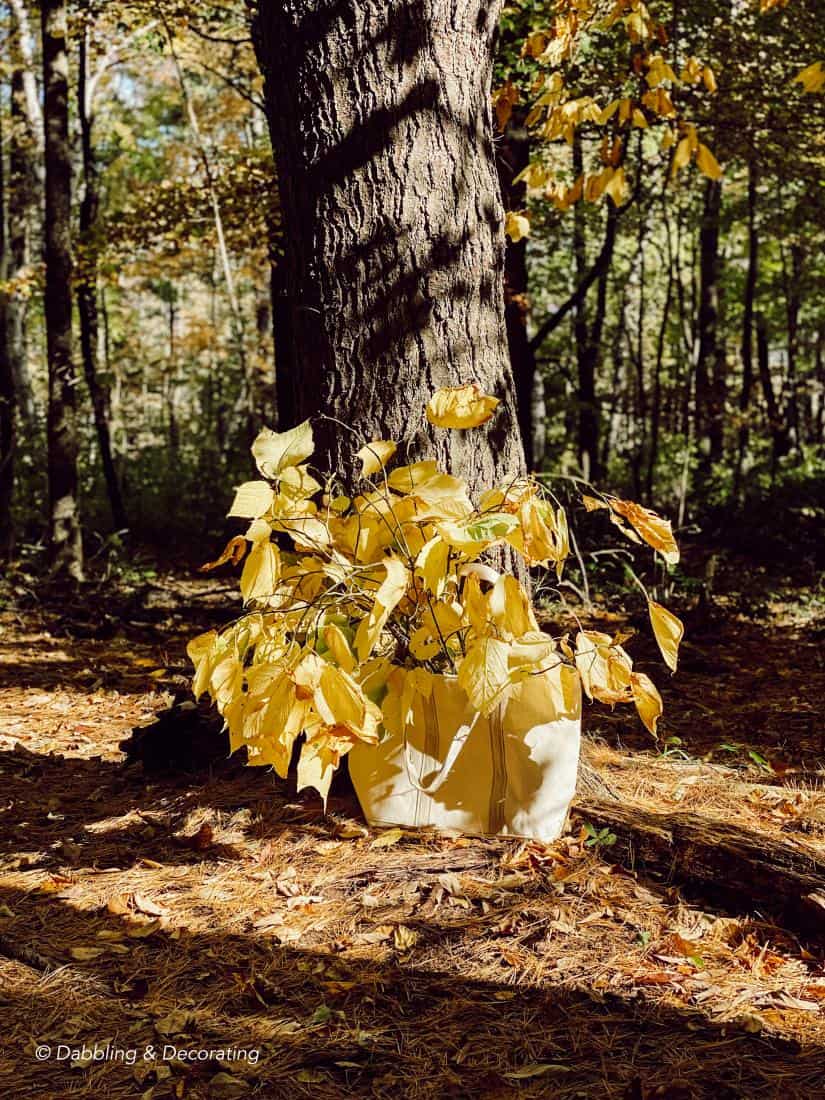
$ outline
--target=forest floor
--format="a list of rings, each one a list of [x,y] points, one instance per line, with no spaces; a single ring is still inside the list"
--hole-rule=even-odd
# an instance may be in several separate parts
[[[190,776],[150,774],[125,760],[118,743],[165,706],[187,682],[186,639],[225,619],[235,600],[230,583],[164,576],[131,589],[103,590],[81,602],[52,600],[20,583],[4,587],[0,619],[0,999],[3,1024],[0,1095],[55,1100],[76,1097],[426,1098],[609,1097],[624,1100],[825,1096],[825,972],[822,949],[746,905],[721,907],[679,882],[617,864],[608,843],[592,843],[581,822],[557,844],[367,831],[346,781],[335,788],[325,817],[315,797],[231,760]],[[821,593],[771,596],[745,616],[726,598],[690,619],[678,675],[664,685],[666,716],[657,746],[626,710],[585,712],[587,768],[622,805],[663,814],[682,811],[795,845],[801,860],[825,856],[825,677]],[[643,664],[649,656],[640,633],[627,647]]]

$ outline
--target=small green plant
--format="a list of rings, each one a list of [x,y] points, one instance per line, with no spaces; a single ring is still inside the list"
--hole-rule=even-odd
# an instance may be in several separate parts
[[[617,842],[617,836],[610,831],[609,827],[605,827],[599,830],[590,822],[584,822],[583,826],[587,839],[584,840],[585,847],[596,849],[611,847]]]
[[[664,758],[672,758],[677,757],[681,759],[690,759],[690,754],[682,748],[683,743],[682,739],[677,736],[669,736],[663,743],[660,755]]]

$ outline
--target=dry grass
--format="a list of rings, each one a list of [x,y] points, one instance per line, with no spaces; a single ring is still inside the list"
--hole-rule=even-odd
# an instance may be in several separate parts
[[[6,615],[0,667],[0,751],[3,799],[0,821],[0,973],[5,1021],[0,1093],[14,1098],[259,1096],[269,1098],[615,1097],[810,1098],[824,1094],[825,982],[822,960],[752,913],[707,911],[685,901],[677,887],[635,877],[572,835],[549,847],[510,841],[368,833],[344,784],[323,818],[314,798],[298,798],[266,773],[228,766],[200,779],[155,779],[122,765],[117,742],[157,708],[169,681],[152,673],[161,665],[181,666],[181,638],[139,632],[101,642],[48,636],[48,620]],[[623,800],[662,810],[677,807],[744,823],[822,849],[823,794],[810,785],[746,782],[741,770],[618,751],[602,742],[588,745],[588,763]],[[37,1044],[104,1045],[137,1050],[139,1063],[102,1062],[78,1068],[33,1056]],[[160,1052],[165,1043],[180,1047],[256,1049],[258,1064],[142,1060],[147,1045]]]

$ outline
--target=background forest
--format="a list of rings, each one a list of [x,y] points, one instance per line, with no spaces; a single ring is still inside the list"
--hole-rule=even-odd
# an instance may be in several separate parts
[[[497,154],[507,214],[507,316],[522,435],[535,470],[578,475],[667,511],[681,532],[702,531],[701,541],[811,563],[821,525],[825,386],[823,122],[823,22],[815,0],[656,3],[657,38],[650,42],[645,5],[606,5],[602,19],[560,26],[566,6],[521,0],[504,9],[494,91]],[[245,3],[118,2],[68,4],[68,96],[72,205],[68,215],[73,254],[75,407],[81,517],[89,556],[118,556],[123,545],[198,553],[220,535],[231,485],[246,476],[248,445],[262,424],[291,425],[284,374],[302,369],[278,351],[281,239],[266,107]],[[2,4],[0,320],[5,336],[0,375],[0,546],[10,560],[38,558],[46,543],[47,376],[44,319],[44,167],[39,10],[26,0]]]

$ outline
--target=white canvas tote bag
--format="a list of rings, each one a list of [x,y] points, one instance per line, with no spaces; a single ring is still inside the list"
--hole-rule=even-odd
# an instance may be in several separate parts
[[[511,695],[486,718],[474,710],[453,676],[434,677],[431,697],[420,701],[425,709],[425,720],[402,733],[388,733],[378,745],[357,744],[348,755],[350,776],[369,824],[456,829],[466,833],[515,835],[547,842],[556,839],[562,831],[575,790],[580,747],[581,697],[577,673],[571,669],[562,701],[559,690],[553,690],[548,674],[531,676],[513,688]]]

